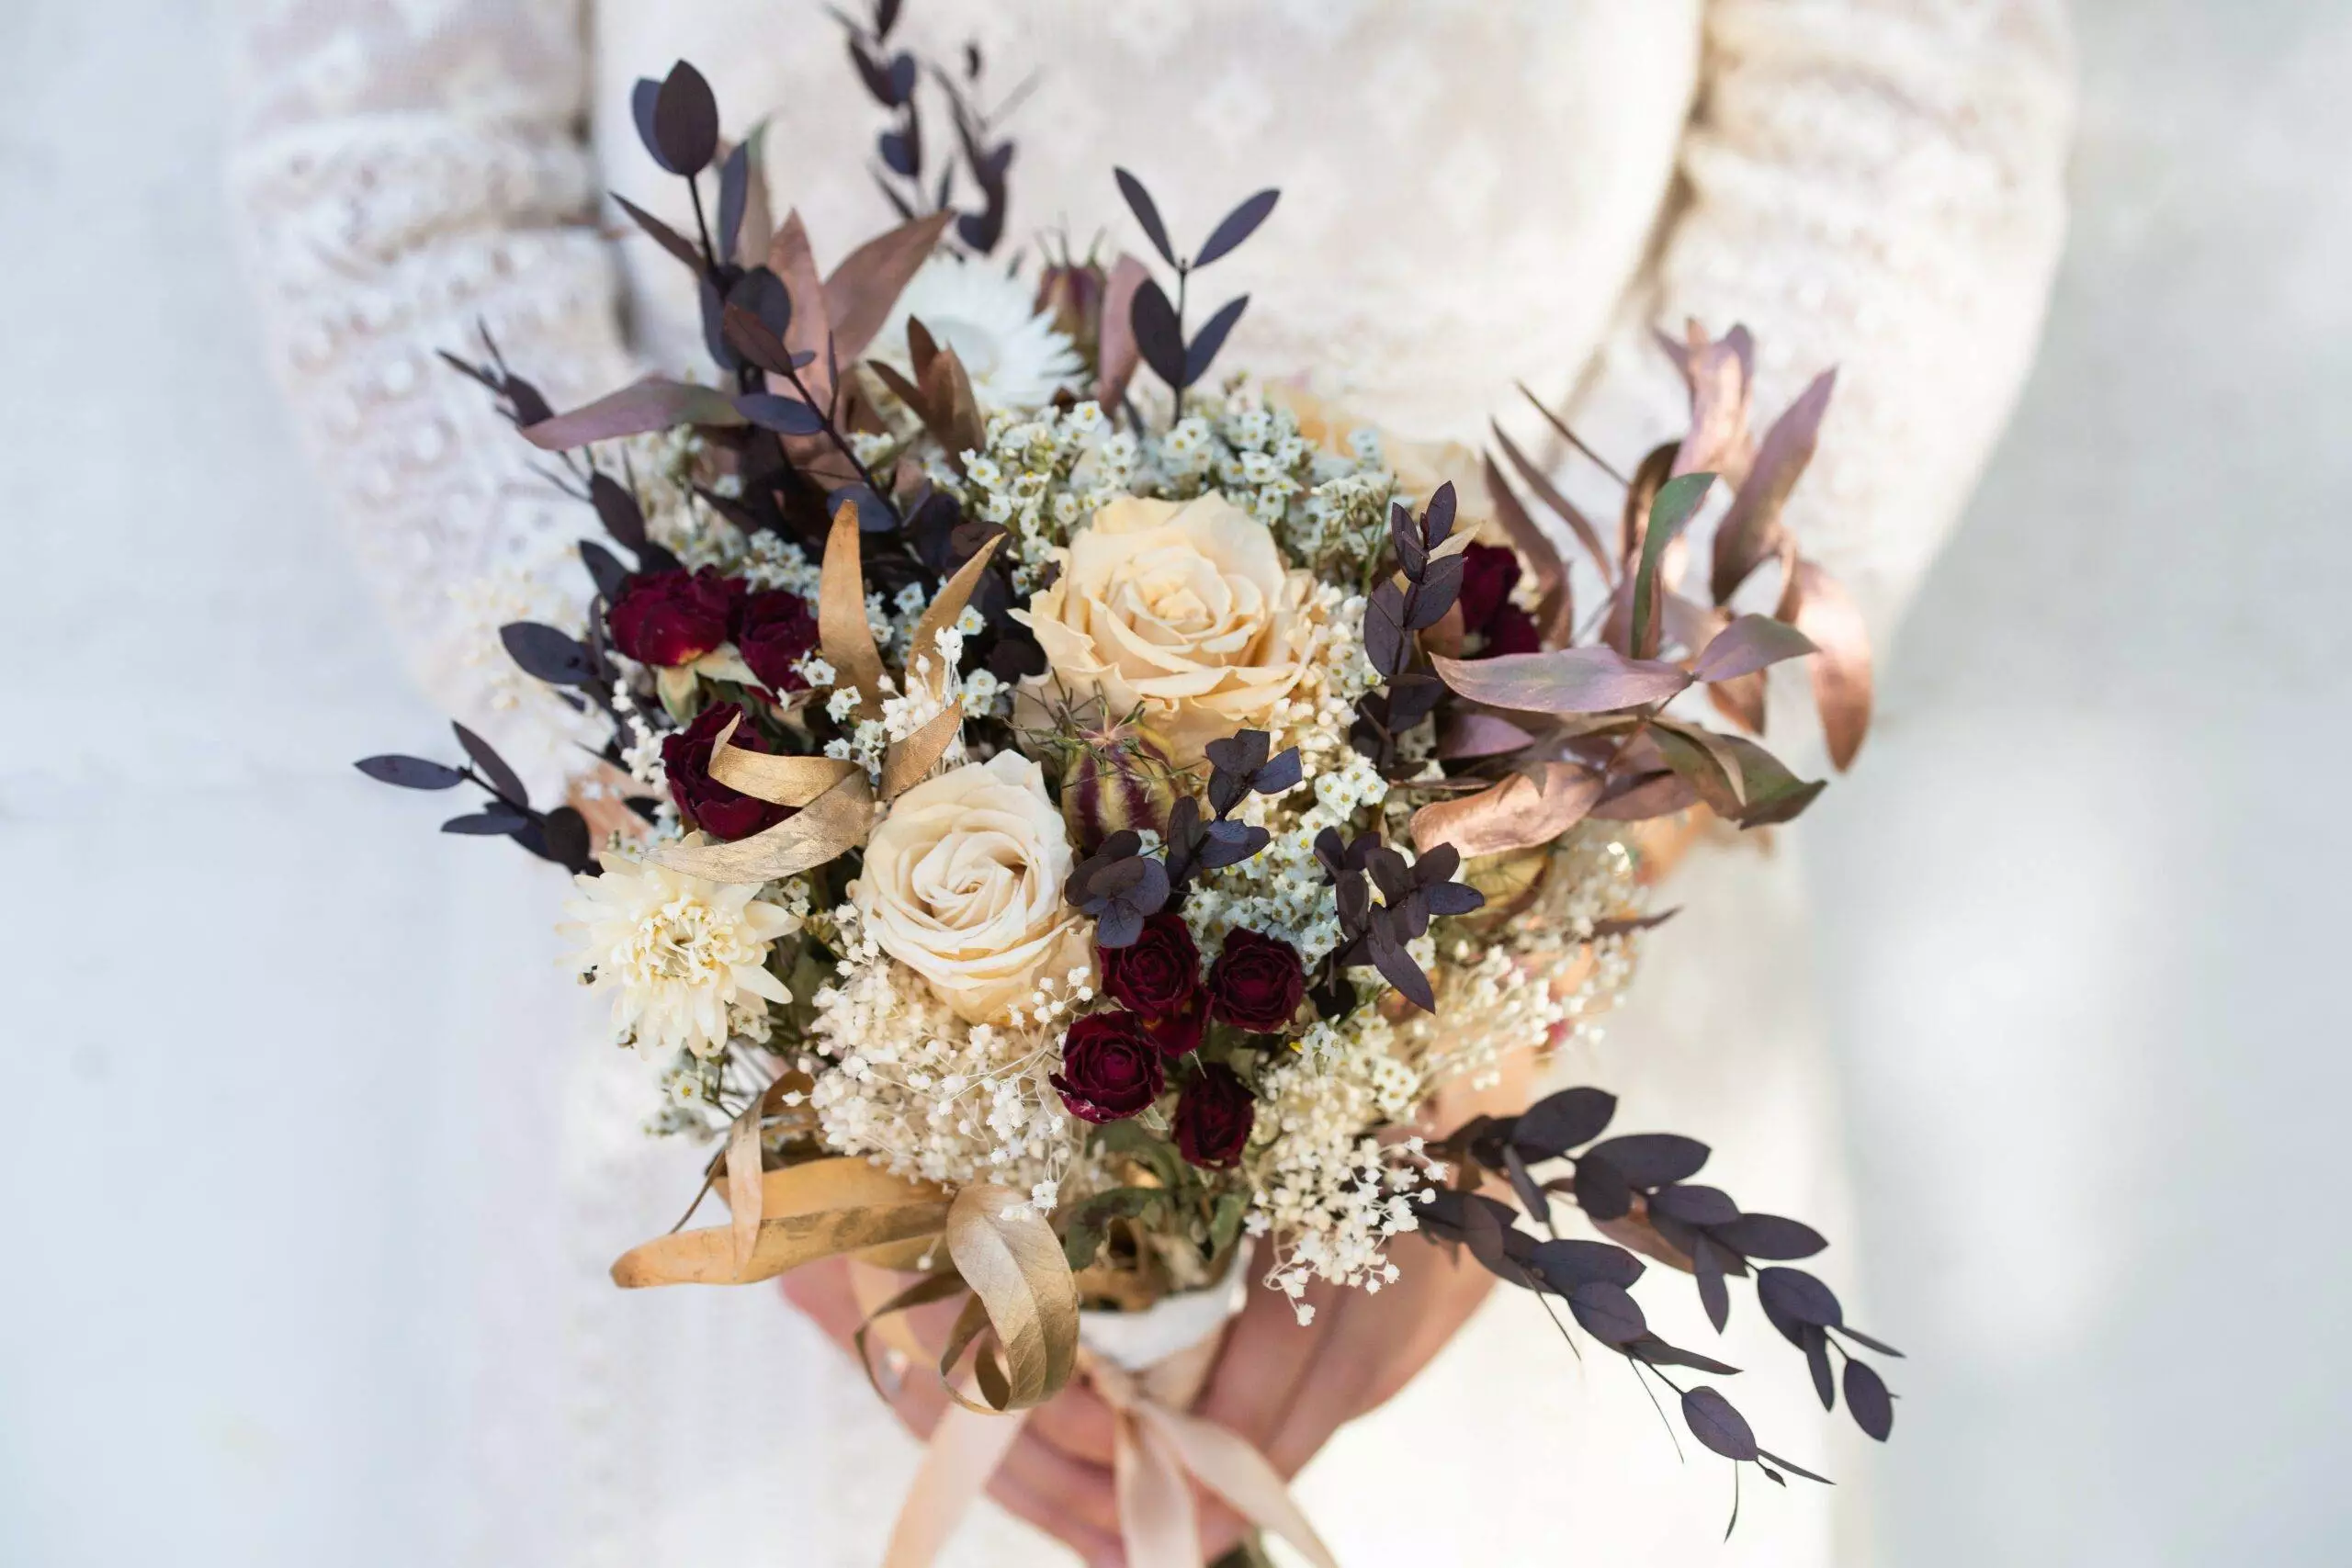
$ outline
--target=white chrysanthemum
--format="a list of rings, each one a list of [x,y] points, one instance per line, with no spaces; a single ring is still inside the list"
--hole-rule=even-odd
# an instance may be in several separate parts
[[[716,1055],[729,1039],[730,1017],[764,1017],[767,1002],[790,1002],[790,992],[764,967],[774,941],[798,930],[801,919],[784,908],[755,899],[756,886],[723,886],[613,852],[600,857],[605,874],[574,878],[580,894],[564,906],[572,919],[559,930],[577,943],[572,956],[600,987],[614,990],[613,1021],[616,1035],[650,1056],[683,1049],[700,1056]]]
[[[909,317],[920,319],[937,343],[956,352],[983,408],[1038,408],[1047,403],[1058,389],[1077,386],[1084,371],[1071,340],[1053,327],[1051,318],[1035,310],[1030,287],[989,265],[966,262],[944,252],[928,260],[903,291],[874,342],[873,356],[910,374],[906,333]]]

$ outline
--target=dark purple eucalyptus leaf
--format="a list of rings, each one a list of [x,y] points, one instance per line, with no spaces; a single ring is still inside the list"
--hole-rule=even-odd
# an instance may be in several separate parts
[[[1485,705],[1516,711],[1575,715],[1612,712],[1664,701],[1691,684],[1691,677],[1678,665],[1662,661],[1631,660],[1603,645],[1468,660],[1436,656],[1432,663],[1448,686],[1457,694]]]
[[[1705,1144],[1672,1133],[1622,1135],[1596,1145],[1586,1157],[1600,1157],[1622,1173],[1633,1186],[1647,1188],[1681,1180],[1703,1167],[1711,1152]]]
[[[1825,1249],[1827,1243],[1817,1232],[1801,1223],[1777,1215],[1744,1213],[1735,1219],[1710,1228],[1716,1240],[1747,1258],[1774,1261],[1790,1261],[1812,1256]]]
[[[1122,166],[1114,169],[1114,176],[1122,195],[1151,244],[1168,265],[1175,266],[1178,261],[1155,202],[1139,180]]]
[[[898,130],[885,130],[878,138],[878,150],[885,164],[902,177],[913,178],[919,170],[919,156],[908,134]]]
[[[1735,1201],[1723,1190],[1708,1186],[1674,1184],[1662,1186],[1650,1198],[1653,1213],[1661,1213],[1690,1225],[1713,1226],[1735,1220],[1740,1213]]]
[[[1740,1369],[1719,1360],[1670,1344],[1652,1333],[1618,1348],[1625,1354],[1653,1366],[1680,1366],[1719,1376],[1739,1375]]]
[[[601,469],[592,474],[589,483],[590,500],[609,536],[633,552],[642,549],[647,537],[641,506],[628,489]]]
[[[1835,1484],[1826,1478],[1769,1451],[1759,1450],[1759,1459],[1778,1467],[1783,1471],[1823,1484]]]
[[[451,788],[464,782],[464,774],[461,770],[424,759],[398,754],[384,754],[358,760],[354,765],[366,775],[381,783],[410,789],[440,790]]]
[[[1199,381],[1208,369],[1222,348],[1226,339],[1247,308],[1250,297],[1242,294],[1221,307],[1193,337],[1185,349],[1183,362],[1183,385],[1188,388]]]
[[[1530,1265],[1551,1291],[1565,1295],[1585,1283],[1596,1280],[1628,1289],[1645,1271],[1645,1265],[1628,1250],[1608,1243],[1580,1238],[1557,1238],[1539,1242],[1530,1256]]]
[[[548,813],[537,821],[538,836],[544,847],[535,852],[542,853],[544,857],[575,871],[594,870],[594,863],[591,854],[591,837],[584,817],[571,806],[561,806]]]
[[[751,141],[748,137],[732,147],[720,167],[716,243],[721,260],[735,257],[749,201],[750,186],[752,175]]]
[[[1645,1334],[1647,1324],[1640,1307],[1622,1286],[1593,1279],[1578,1285],[1566,1297],[1571,1313],[1586,1330],[1603,1343],[1617,1348]]]
[[[1515,1148],[1506,1145],[1503,1150],[1506,1176],[1522,1209],[1531,1219],[1548,1227],[1550,1221],[1549,1197],[1529,1173],[1525,1162]]]
[[[705,269],[705,259],[694,243],[670,226],[615,191],[612,198],[638,226],[699,277]]]
[[[1623,1218],[1631,1212],[1633,1193],[1625,1176],[1607,1160],[1589,1152],[1577,1159],[1572,1193],[1579,1206],[1593,1221],[1606,1221]]]
[[[1723,1256],[1720,1250],[1703,1235],[1695,1238],[1690,1250],[1695,1282],[1704,1309],[1712,1325],[1719,1334],[1726,1327],[1729,1311],[1729,1297],[1723,1267]]]
[[[827,426],[823,414],[813,406],[796,398],[769,393],[738,393],[734,404],[752,424],[789,436],[810,436],[823,432]]]
[[[1185,385],[1186,355],[1180,322],[1174,306],[1156,280],[1147,279],[1137,288],[1131,307],[1130,322],[1139,354],[1157,375],[1172,388]]]
[[[1829,1327],[1842,1325],[1842,1308],[1836,1296],[1824,1282],[1804,1270],[1776,1266],[1758,1270],[1757,1284],[1759,1301],[1796,1323]]]
[[[1894,1415],[1892,1396],[1882,1378],[1869,1364],[1849,1358],[1845,1365],[1842,1381],[1848,1409],[1859,1427],[1871,1438],[1883,1442],[1890,1437]]]
[[[1396,989],[1423,1012],[1435,1012],[1435,997],[1428,977],[1403,946],[1382,910],[1373,915],[1368,931],[1368,950],[1374,966]]]
[[[1193,264],[1197,269],[1219,259],[1244,242],[1269,216],[1278,201],[1280,193],[1277,189],[1268,188],[1258,192],[1242,202],[1221,220],[1203,245]]]
[[[1836,1326],[1838,1335],[1876,1352],[1897,1359],[1905,1359],[1905,1353],[1883,1342],[1853,1328],[1849,1325],[1841,1323]]]
[[[1682,1408],[1688,1428],[1702,1444],[1720,1455],[1742,1462],[1758,1459],[1760,1453],[1749,1424],[1719,1392],[1702,1384],[1682,1394]]]
[[[1827,1337],[1825,1330],[1816,1325],[1807,1324],[1802,1326],[1801,1341],[1816,1393],[1826,1411],[1834,1409],[1836,1397],[1834,1382],[1827,1349]]]
[[[595,584],[599,596],[609,604],[618,599],[632,573],[629,569],[607,549],[594,540],[583,539],[579,542],[579,552]]]
[[[1524,1153],[1535,1159],[1555,1157],[1599,1136],[1613,1116],[1617,1103],[1615,1096],[1594,1088],[1579,1087],[1560,1090],[1537,1101],[1517,1119],[1511,1140]]]
[[[515,807],[526,807],[528,803],[527,790],[520,778],[488,741],[463,725],[453,721],[452,728],[461,747],[494,792]]]
[[[668,172],[691,178],[708,165],[716,152],[719,129],[718,106],[707,82],[693,65],[682,60],[676,62],[656,93],[651,114],[652,141],[657,160]]]
[[[444,833],[469,836],[492,836],[511,835],[527,827],[530,821],[528,817],[500,803],[494,802],[480,812],[453,818],[442,823],[439,829]]]
[[[501,642],[518,666],[533,677],[558,686],[583,686],[594,680],[594,667],[584,646],[556,627],[537,623],[517,622],[501,626]]]

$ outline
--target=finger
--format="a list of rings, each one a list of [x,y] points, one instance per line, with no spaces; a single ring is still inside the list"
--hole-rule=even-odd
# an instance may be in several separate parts
[[[1314,1325],[1298,1325],[1290,1300],[1281,1292],[1261,1287],[1251,1289],[1247,1305],[1233,1325],[1195,1413],[1228,1428],[1261,1450],[1279,1427],[1298,1387],[1308,1377],[1330,1321],[1331,1305],[1310,1290],[1307,1297],[1319,1308]]]
[[[1358,1354],[1317,1354],[1309,1375],[1300,1381],[1262,1449],[1268,1460],[1283,1477],[1295,1476],[1323,1445],[1334,1430],[1361,1409],[1368,1366],[1380,1359],[1369,1347],[1351,1346]],[[1349,1291],[1325,1305],[1317,1319],[1329,1313],[1331,1327],[1318,1343],[1318,1351],[1351,1343],[1349,1314],[1365,1299]]]
[[[1253,1527],[1232,1511],[1213,1493],[1195,1484],[1194,1491],[1204,1562],[1213,1563],[1238,1546],[1250,1535]]]
[[[989,1495],[1001,1506],[1033,1527],[1069,1546],[1092,1568],[1125,1568],[1126,1560],[1122,1541],[1114,1529],[1108,1531],[1062,1511],[1051,1498],[1036,1492],[1031,1483],[1001,1469],[989,1483]]]
[[[1043,1441],[1076,1461],[1106,1467],[1112,1464],[1115,1450],[1115,1419],[1108,1405],[1091,1389],[1074,1382],[1057,1396],[1032,1413],[1028,1430]]]
[[[1114,1477],[1108,1468],[1083,1464],[1025,1434],[1013,1443],[995,1474],[1035,1496],[1050,1500],[1057,1512],[1114,1539],[1120,1532]]]
[[[804,1266],[783,1276],[780,1282],[781,1293],[838,1344],[849,1344],[863,1318],[850,1286],[845,1268],[833,1259]]]

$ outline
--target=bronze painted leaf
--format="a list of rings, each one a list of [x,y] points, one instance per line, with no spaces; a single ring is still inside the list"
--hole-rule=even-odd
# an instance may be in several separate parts
[[[1812,667],[1814,693],[1833,764],[1841,772],[1849,767],[1867,735],[1873,705],[1873,671],[1868,635],[1860,609],[1832,576],[1810,560],[1796,559],[1776,615],[1795,625],[1815,646],[1817,653]]]
[[[1821,423],[1835,387],[1836,372],[1834,368],[1820,374],[1773,423],[1757,452],[1754,463],[1718,527],[1714,538],[1711,589],[1718,604],[1727,601],[1749,574],[1776,550],[1781,532],[1781,514],[1794,486],[1814,455]]]
[[[566,450],[597,442],[670,429],[679,425],[741,425],[748,422],[726,394],[717,389],[654,378],[634,383],[579,408],[524,427],[521,433],[534,446],[551,451]]]
[[[1439,658],[1433,661],[1439,674],[1455,693],[1488,706],[1518,711],[1576,714],[1611,712],[1663,701],[1691,684],[1691,677],[1679,666],[1662,661],[1628,660],[1611,648],[1594,646],[1466,661]]]

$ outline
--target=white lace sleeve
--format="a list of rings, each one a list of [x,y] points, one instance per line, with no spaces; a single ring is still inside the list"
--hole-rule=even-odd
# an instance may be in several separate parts
[[[355,540],[411,665],[436,704],[492,737],[535,788],[553,792],[582,760],[570,711],[514,669],[494,638],[498,625],[520,617],[578,625],[587,581],[571,548],[594,523],[537,471],[534,454],[494,412],[485,391],[433,357],[436,346],[479,356],[479,328],[487,327],[513,367],[560,408],[627,380],[612,261],[595,226],[596,177],[581,130],[587,73],[578,0],[482,0],[424,6],[393,0],[247,0],[237,23],[241,115],[231,178],[275,362],[305,442]]]
[[[1717,334],[1742,321],[1758,335],[1758,421],[1779,412],[1817,370],[1836,364],[1840,378],[1817,456],[1787,515],[1806,548],[1854,592],[1881,647],[1966,499],[2028,370],[2064,231],[2062,174],[2071,121],[2071,47],[2056,0],[1714,0],[1708,9],[1703,86],[1681,159],[1682,186],[1649,276],[1578,394],[1577,417],[1620,452],[1636,452],[1678,432],[1687,414],[1682,386],[1650,334],[1694,318]]]

